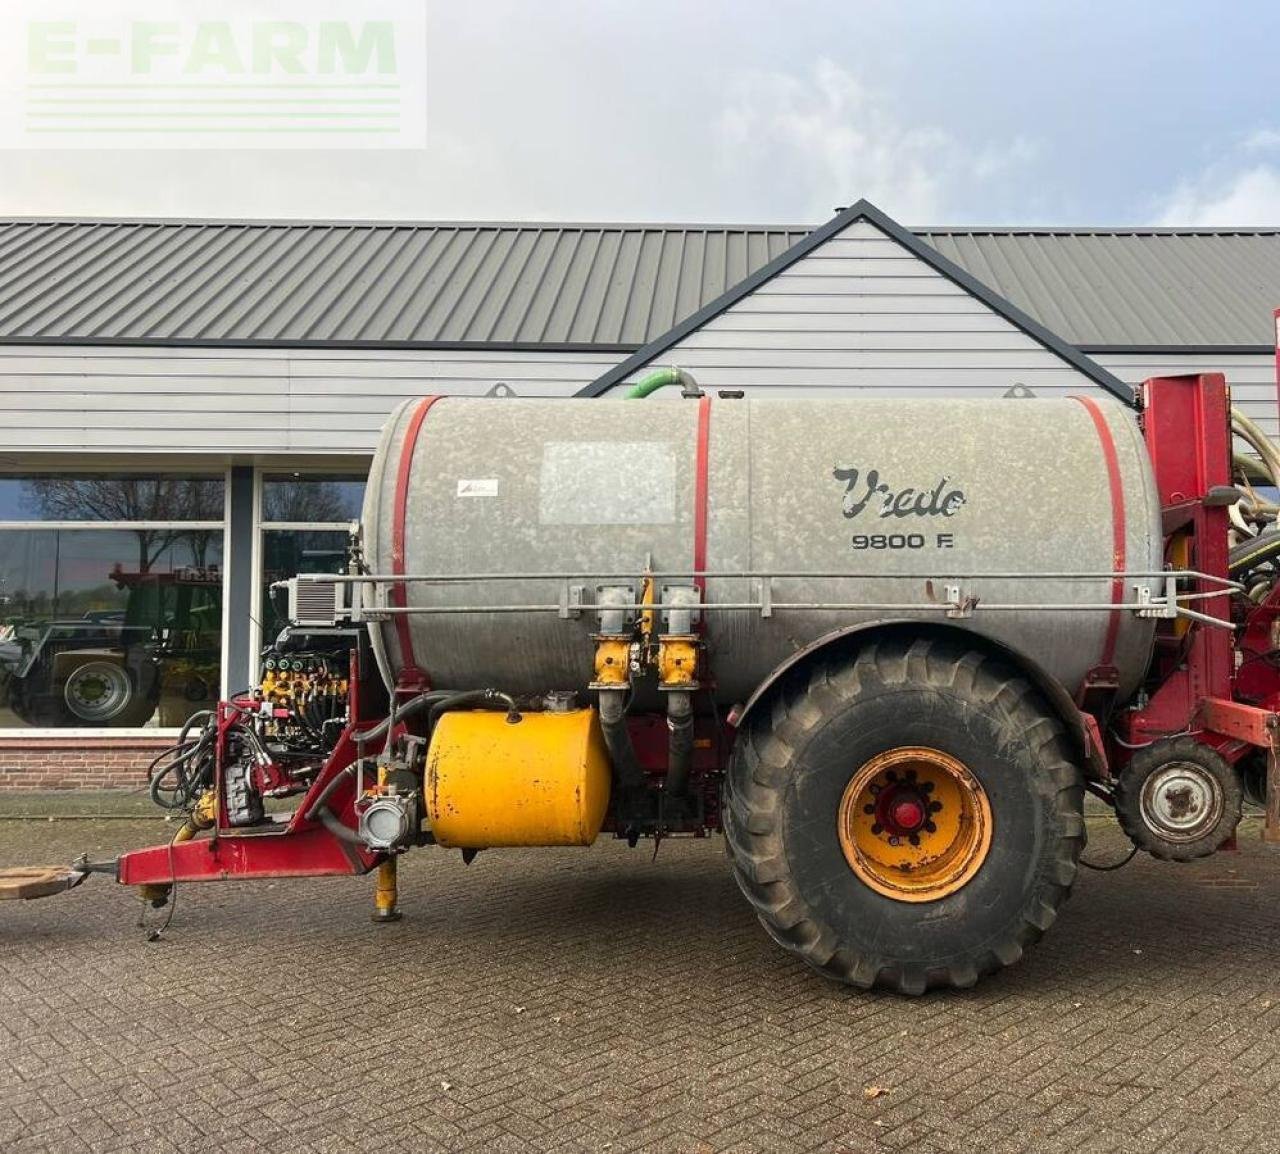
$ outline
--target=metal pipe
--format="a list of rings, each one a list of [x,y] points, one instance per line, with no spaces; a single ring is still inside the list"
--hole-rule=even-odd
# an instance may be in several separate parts
[[[702,611],[796,611],[954,612],[962,606],[948,602],[927,603],[915,602],[762,602],[724,602],[703,604]],[[1080,603],[993,603],[980,600],[967,608],[965,612],[1117,612],[1148,612],[1161,608],[1159,603],[1128,602]],[[491,604],[487,605],[387,607],[370,616],[371,621],[391,616],[534,613],[559,613],[563,608],[557,604],[535,604],[507,605]],[[629,610],[640,611],[653,607],[638,603],[621,607]]]
[[[429,574],[298,575],[296,580],[329,584],[382,584],[411,583],[451,584],[474,582],[547,581],[636,581],[636,573],[533,571],[529,572],[495,573]],[[1201,571],[1164,569],[1160,570],[1005,572],[973,572],[946,570],[896,573],[889,575],[900,580],[1059,580],[1168,579],[1213,581],[1228,586],[1236,585],[1229,578]],[[690,579],[697,577],[718,580],[774,579],[846,579],[850,580],[879,579],[885,575],[854,570],[825,571],[742,570],[681,570],[677,571],[656,571],[646,575],[656,581],[679,578]]]

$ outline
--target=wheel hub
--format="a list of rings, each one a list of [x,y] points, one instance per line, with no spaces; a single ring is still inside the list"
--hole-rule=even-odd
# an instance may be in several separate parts
[[[983,787],[965,765],[949,755],[926,747],[898,747],[877,755],[854,772],[842,796],[838,819],[838,835],[843,853],[854,874],[876,891],[899,900],[918,902],[936,900],[958,890],[974,876],[988,855],[992,832],[991,809]]]
[[[118,666],[107,662],[99,661],[86,664],[75,670],[65,684],[64,699],[71,712],[81,720],[93,723],[107,721],[119,714],[129,702],[131,691],[128,674]]]
[[[1142,790],[1141,801],[1144,820],[1166,840],[1180,842],[1195,841],[1215,826],[1222,816],[1224,800],[1220,783],[1200,766],[1187,762],[1171,762],[1150,775]]]
[[[923,799],[913,798],[902,798],[894,802],[889,815],[890,820],[899,830],[910,834],[915,832],[924,824],[927,811]]]

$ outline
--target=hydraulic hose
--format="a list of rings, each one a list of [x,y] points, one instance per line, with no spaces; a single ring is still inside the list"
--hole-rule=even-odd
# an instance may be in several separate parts
[[[468,708],[490,708],[499,704],[506,708],[508,721],[513,724],[517,723],[522,719],[514,699],[510,695],[491,689],[461,692],[450,695],[433,707],[429,719],[429,732],[433,732],[437,722],[443,713],[454,710]]]
[[[1272,484],[1280,488],[1280,450],[1258,425],[1237,408],[1232,407],[1231,418],[1235,431],[1258,452],[1260,458],[1270,475]]]
[[[451,691],[432,691],[413,698],[398,706],[394,706],[388,716],[375,726],[355,735],[354,740],[357,746],[364,746],[388,735],[396,724],[419,712],[428,705],[454,695]]]
[[[669,733],[669,752],[666,791],[669,796],[681,797],[686,794],[692,769],[694,746],[694,723],[691,693],[681,691],[673,691],[668,694],[667,722]]]
[[[358,763],[354,762],[334,776],[310,808],[306,816],[309,820],[318,821],[332,834],[345,842],[355,845],[363,845],[356,831],[344,824],[328,806],[328,801],[340,785],[354,776]]]
[[[638,796],[644,789],[647,782],[639,764],[625,719],[625,707],[626,689],[608,689],[599,691],[599,716],[602,732],[614,772],[615,786],[621,795]]]
[[[395,726],[429,706],[433,706],[428,725],[428,737],[433,730],[440,715],[447,710],[472,706],[480,707],[500,704],[507,709],[509,721],[517,722],[521,720],[515,701],[510,695],[491,689],[475,691],[433,691],[419,695],[392,710],[384,721],[355,737],[358,746],[366,745],[384,736],[389,744]],[[332,779],[308,809],[306,816],[308,820],[318,821],[330,832],[346,842],[357,845],[363,844],[356,832],[342,822],[327,805],[340,785],[356,774],[359,760],[347,766]]]
[[[309,820],[318,820],[321,812],[332,812],[327,810],[327,803],[340,784],[355,775],[358,762],[353,762],[333,777],[309,809],[306,815]]]
[[[347,843],[359,846],[363,844],[357,832],[347,826],[327,807],[317,809],[313,807],[313,815],[330,833]]]
[[[647,397],[662,388],[673,385],[680,385],[683,396],[690,397],[702,396],[702,394],[693,376],[686,371],[677,367],[664,367],[650,373],[628,389],[624,395],[625,399],[639,399]]]
[[[177,743],[154,758],[148,770],[150,778],[149,795],[154,804],[167,809],[180,809],[190,803],[194,789],[200,782],[200,776],[189,780],[188,769],[193,761],[211,749],[216,733],[212,711],[204,710],[193,714],[182,728]],[[171,775],[176,779],[170,790],[173,800],[167,800],[162,796],[166,789],[164,784]],[[204,727],[196,741],[189,741],[191,732],[198,724]],[[167,757],[169,762],[157,773],[157,768]]]

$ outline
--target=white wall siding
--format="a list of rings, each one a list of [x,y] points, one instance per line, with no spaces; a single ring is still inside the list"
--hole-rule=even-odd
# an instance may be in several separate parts
[[[757,395],[785,391],[790,395],[854,389],[884,393],[999,395],[1018,384],[1044,394],[1098,389],[1099,385],[867,221],[857,221],[653,360],[652,365],[677,364],[691,371],[702,385],[713,388],[747,388]]]
[[[472,395],[485,393],[501,380],[522,396],[570,396],[617,362],[619,354],[379,350],[352,351],[0,346],[0,454],[31,452],[296,453],[372,454],[384,417],[403,399],[433,392]]]
[[[1276,360],[1274,354],[1230,355],[1181,355],[1174,353],[1163,357],[1146,354],[1098,354],[1093,358],[1127,383],[1136,385],[1151,377],[1207,372],[1224,372],[1231,390],[1233,405],[1240,408],[1272,437],[1280,436],[1277,399]]]

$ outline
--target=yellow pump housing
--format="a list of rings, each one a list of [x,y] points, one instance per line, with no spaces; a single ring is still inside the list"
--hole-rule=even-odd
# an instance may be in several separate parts
[[[437,843],[446,847],[473,848],[528,846],[591,845],[602,826],[610,795],[610,765],[595,709],[525,713],[515,725],[500,711],[461,711],[445,713],[436,725],[428,753],[425,788],[428,823]]]

